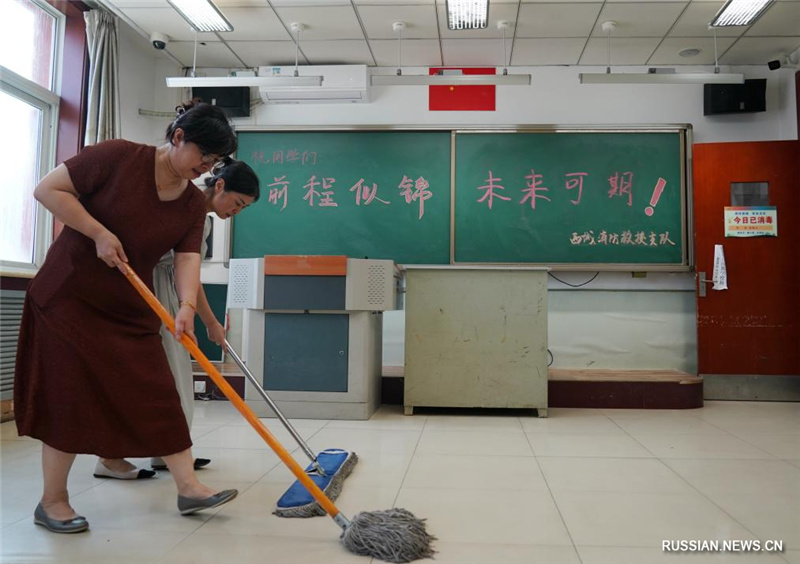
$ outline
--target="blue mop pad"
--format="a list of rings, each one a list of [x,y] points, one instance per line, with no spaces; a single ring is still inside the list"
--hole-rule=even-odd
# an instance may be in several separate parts
[[[358,459],[355,453],[339,449],[327,449],[318,453],[317,461],[325,472],[324,476],[319,475],[311,463],[305,471],[313,482],[333,501],[337,498],[341,491],[344,479],[350,474]],[[295,481],[278,501],[274,514],[281,517],[306,517],[321,516],[326,514],[313,497],[299,481]]]

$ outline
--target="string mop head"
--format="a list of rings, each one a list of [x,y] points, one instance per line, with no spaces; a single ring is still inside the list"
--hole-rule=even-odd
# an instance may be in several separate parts
[[[419,519],[406,509],[396,508],[392,509],[357,513],[341,534],[342,543],[347,549],[355,554],[369,556],[391,563],[405,563],[424,558],[431,558],[435,552],[430,545],[437,538],[427,533],[424,519]]]

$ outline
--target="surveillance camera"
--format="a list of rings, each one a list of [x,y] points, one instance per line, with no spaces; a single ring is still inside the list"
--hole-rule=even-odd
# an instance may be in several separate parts
[[[776,70],[780,69],[782,65],[780,59],[779,61],[778,59],[767,62],[769,70]]]
[[[157,50],[164,50],[169,42],[169,37],[163,33],[157,32],[153,32],[150,37],[150,40],[153,46]]]

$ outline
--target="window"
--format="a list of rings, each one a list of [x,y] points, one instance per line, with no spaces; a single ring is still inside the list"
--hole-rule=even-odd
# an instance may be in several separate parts
[[[45,3],[32,0],[5,0],[3,11],[5,32],[0,35],[0,121],[3,125],[3,134],[0,138],[0,154],[14,155],[13,166],[6,167],[0,178],[2,197],[0,201],[0,273],[8,275],[29,275],[34,273],[43,260],[52,236],[52,216],[33,199],[33,190],[43,176],[53,168],[58,113],[59,59],[63,16]]]

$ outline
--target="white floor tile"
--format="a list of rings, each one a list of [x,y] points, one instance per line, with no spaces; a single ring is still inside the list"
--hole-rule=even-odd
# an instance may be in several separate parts
[[[700,494],[613,492],[573,492],[553,491],[555,500],[576,545],[660,547],[663,539],[755,539],[753,535]]]
[[[468,432],[479,431],[513,433],[523,433],[522,425],[519,417],[507,417],[483,415],[484,416],[471,416],[463,415],[459,416],[429,415],[425,427],[425,431],[459,431]]]
[[[157,560],[187,536],[185,534],[174,532],[143,530],[134,528],[122,529],[105,529],[90,523],[90,531],[83,533],[70,535],[54,534],[39,526],[33,525],[32,520],[15,524],[2,530],[2,547],[0,551],[0,560],[5,564],[51,563],[56,564],[106,564],[110,562],[138,564]]]
[[[412,455],[417,447],[421,433],[421,430],[413,430],[377,429],[331,428],[325,427],[314,435],[307,443],[312,450],[317,452],[326,448],[339,448],[365,455],[369,453]]]
[[[403,483],[404,488],[468,489],[472,488],[481,489],[547,491],[547,487],[536,460],[532,457],[504,456],[477,456],[418,454],[414,458]]]
[[[0,463],[3,463],[37,454],[41,452],[41,442],[32,440],[2,440],[0,443]]]
[[[13,421],[8,421],[0,424],[0,441],[11,440],[35,441],[37,440],[30,437],[24,436],[19,436],[17,430],[16,423]]]
[[[402,488],[396,506],[406,508],[418,517],[427,519],[429,532],[444,542],[490,544],[571,546],[571,541],[549,492],[469,489],[461,490],[439,490]]]
[[[574,547],[568,546],[521,545],[436,542],[435,547],[437,551],[433,564],[579,564],[580,561]]]
[[[713,502],[764,541],[769,540],[781,540],[787,548],[800,549],[800,502],[797,495],[775,495],[724,493],[713,493],[708,496]]]
[[[614,547],[582,546],[577,547],[583,564],[786,564],[779,554],[754,553],[710,552],[665,552],[661,550],[659,544],[659,548],[651,547]]]
[[[225,425],[207,433],[193,441],[195,447],[226,449],[249,449],[269,451],[270,447],[262,437],[251,426]],[[290,434],[276,420],[273,425],[267,427],[271,434],[286,448],[290,450],[297,446]],[[306,441],[318,431],[314,429],[297,428],[297,432]]]
[[[169,551],[159,562],[163,564],[351,564],[369,564],[370,558],[352,554],[343,547],[336,534],[331,534],[328,539],[314,538],[284,538],[277,536],[258,536],[213,534],[203,531],[191,535]]]
[[[613,458],[539,458],[539,463],[549,486],[553,491],[590,492],[691,493],[693,488],[661,461],[653,459]]]
[[[782,553],[783,558],[791,564],[800,564],[800,550],[788,549]]]
[[[661,433],[665,429],[669,429],[671,434],[695,434],[730,435],[728,431],[720,427],[696,417],[687,415],[660,416],[656,413],[653,417],[631,418],[612,418],[624,431],[634,437]]]
[[[686,458],[709,459],[715,458],[732,459],[775,459],[773,455],[742,440],[732,435],[698,434],[673,434],[664,429],[661,433],[641,434],[635,438],[639,442],[656,456],[660,458]]]
[[[597,435],[579,434],[550,434],[526,433],[536,457],[611,457],[634,458],[653,458],[652,454],[634,439],[626,435],[619,435],[601,434]]]
[[[424,415],[418,415],[408,416],[404,415],[403,406],[381,406],[372,416],[368,421],[331,420],[325,426],[328,428],[362,428],[396,430],[421,430],[425,425],[428,417]]]
[[[546,419],[497,415],[403,415],[402,406],[382,406],[369,421],[291,420],[314,451],[337,447],[355,451],[360,459],[336,503],[344,515],[403,506],[427,520],[429,532],[439,537],[437,559],[432,564],[542,564],[546,563],[683,564],[800,564],[800,404],[761,402],[711,402],[696,410],[615,410],[551,409]],[[40,443],[17,435],[13,422],[0,425],[0,503],[2,562],[77,564],[120,562],[282,564],[374,562],[347,552],[339,542],[340,529],[330,518],[288,519],[275,517],[270,512],[295,478],[228,402],[196,402],[193,454],[213,459],[197,476],[213,488],[239,487],[240,497],[222,508],[182,518],[176,508],[176,489],[168,472],[160,472],[157,480],[127,482],[92,478],[95,456],[78,456],[68,484],[75,508],[89,519],[92,529],[88,535],[56,536],[32,524],[32,513],[42,493]],[[788,548],[779,555],[762,553],[662,553],[662,539],[753,539],[782,539]],[[304,468],[309,462],[276,418],[263,420]],[[148,465],[148,459],[133,459],[135,464]]]
[[[758,448],[771,454],[776,457],[786,459],[796,459],[800,458],[800,435],[794,434],[780,434],[744,431],[736,431],[733,434],[742,440]]]
[[[782,460],[730,460],[708,459],[666,459],[665,463],[702,493],[725,493],[771,495],[784,495],[795,498],[800,504],[800,469]]]
[[[440,454],[490,456],[533,456],[533,452],[526,439],[525,434],[520,432],[484,431],[461,432],[457,431],[430,431],[426,429],[423,433],[416,454]]]
[[[549,410],[547,418],[521,418],[522,424],[525,433],[547,433],[589,435],[601,434],[620,435],[625,436],[625,431],[611,419],[599,412],[586,410],[590,413],[560,413]]]
[[[228,481],[253,483],[261,479],[281,463],[280,458],[266,446],[262,449],[238,449],[194,447],[192,452],[195,457],[207,458],[211,460],[210,464],[197,472],[198,478],[202,481],[224,482]],[[168,477],[168,473],[159,473],[160,476]]]

